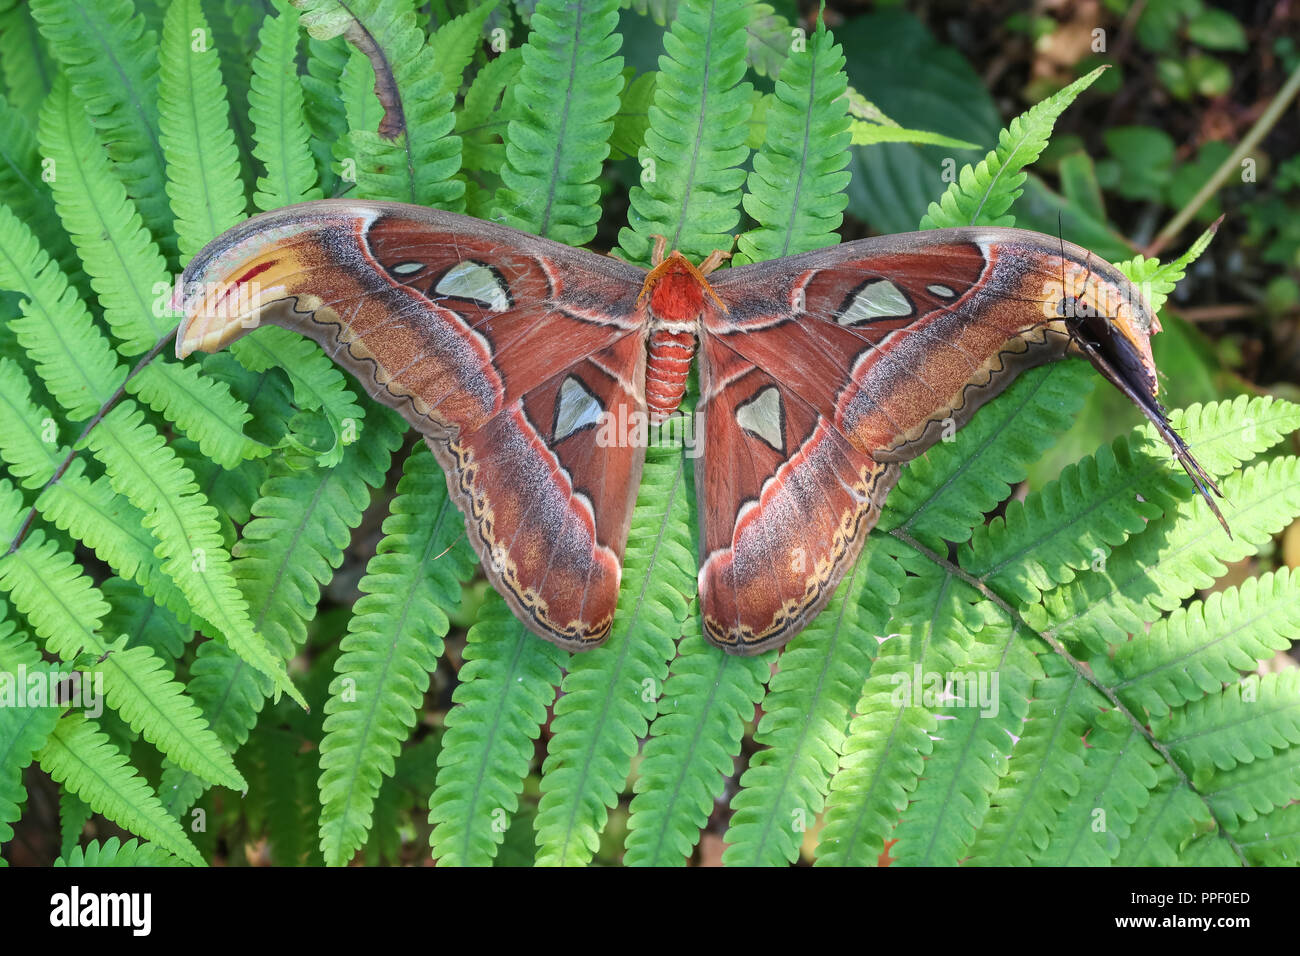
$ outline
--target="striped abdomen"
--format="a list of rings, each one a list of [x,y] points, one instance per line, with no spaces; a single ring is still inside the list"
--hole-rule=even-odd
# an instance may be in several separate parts
[[[646,398],[651,423],[657,424],[669,417],[678,407],[684,394],[686,381],[696,344],[696,338],[693,332],[675,332],[657,329],[650,334],[646,372]]]

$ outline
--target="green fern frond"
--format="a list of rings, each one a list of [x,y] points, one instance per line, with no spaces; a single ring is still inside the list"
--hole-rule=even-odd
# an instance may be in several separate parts
[[[441,746],[441,734],[432,732],[417,742],[403,747],[396,759],[394,774],[384,779],[375,800],[372,823],[363,851],[367,865],[400,863],[410,827],[416,815],[427,803],[428,796],[434,789],[437,772],[437,761]]]
[[[878,866],[885,844],[915,789],[932,747],[937,722],[933,714],[918,702],[901,701],[895,691],[912,673],[914,660],[909,643],[896,634],[882,643],[842,746],[839,768],[831,780],[823,826],[819,839],[816,862],[820,865]]]
[[[1042,604],[1025,607],[1026,621],[1038,631],[1049,630],[1062,640],[1084,642],[1090,649],[1099,650],[1107,643],[1121,643],[1129,633],[1140,633],[1146,624],[1176,607],[1198,587],[1207,587],[1227,570],[1225,565],[1254,553],[1300,513],[1300,459],[1286,458],[1256,465],[1223,480],[1224,514],[1233,529],[1233,538],[1227,539],[1201,498],[1186,499],[1157,527],[1135,537],[1111,554],[1104,573],[1086,574],[1044,595]]]
[[[190,473],[132,403],[126,401],[109,412],[88,439],[89,447],[106,466],[112,487],[145,513],[145,524],[158,540],[157,550],[165,570],[201,616],[215,625],[240,657],[273,680],[275,686],[305,707],[305,702],[261,637],[254,633],[245,602],[237,590],[215,511],[199,492]]]
[[[1226,772],[1238,765],[1269,757],[1300,742],[1300,669],[1249,677],[1152,720],[1152,732],[1190,772],[1194,782],[1205,777],[1211,767]]]
[[[105,675],[105,695],[110,706],[138,733],[154,744],[173,762],[209,782],[243,793],[248,786],[228,754],[205,723],[198,708],[171,676],[164,663],[148,646],[126,647],[125,635],[107,647],[108,658],[96,668]]]
[[[613,632],[605,645],[572,658],[556,708],[542,780],[537,824],[538,865],[571,865],[589,862],[598,847],[598,838],[626,780],[641,737],[646,736],[674,649],[688,618],[689,598],[679,589],[694,578],[695,554],[688,518],[688,479],[679,446],[650,447],[632,520]]]
[[[1237,829],[1233,837],[1252,866],[1294,866],[1300,857],[1300,803],[1295,803],[1261,816]]]
[[[271,452],[270,446],[249,437],[243,427],[253,419],[253,413],[240,401],[232,396],[226,383],[200,373],[199,364],[156,360],[128,381],[127,391],[158,412],[200,447],[204,455],[225,469],[233,469],[245,460],[264,457]]]
[[[746,122],[752,109],[752,85],[742,81],[746,67],[746,26],[752,13],[744,0],[683,0],[664,43],[666,56],[661,57],[646,143],[640,154],[641,183],[630,191],[629,225],[619,232],[619,256],[631,262],[648,263],[653,233],[666,236],[668,247],[700,260],[716,249],[731,249],[731,232],[738,221],[744,162],[748,155]]]
[[[1066,805],[1046,847],[1034,856],[1036,865],[1109,865],[1113,863],[1139,814],[1148,804],[1160,779],[1155,768],[1161,758],[1119,711],[1111,710],[1094,714],[1079,780],[1079,792]]]
[[[234,751],[246,743],[251,729],[272,690],[269,679],[248,665],[227,646],[214,641],[200,643],[190,669],[189,694],[199,705],[206,721],[229,751]],[[178,819],[197,802],[208,786],[202,778],[173,764],[164,764],[160,787],[164,808]]]
[[[167,574],[154,550],[157,543],[144,524],[144,514],[123,496],[114,491],[106,477],[90,480],[84,475],[84,462],[77,458],[58,481],[44,490],[36,503],[41,514],[67,534],[94,550],[97,556],[122,577],[135,581],[148,596],[194,626],[206,630],[186,599]]]
[[[631,866],[683,865],[687,862],[733,769],[745,729],[762,697],[774,654],[743,658],[725,653],[703,641],[697,621],[688,623],[659,702],[659,714],[651,727],[637,775],[630,811],[624,864]]]
[[[319,467],[333,467],[343,459],[346,447],[346,436],[360,434],[364,426],[365,413],[340,370],[313,341],[276,326],[267,326],[256,330],[233,344],[231,348],[239,362],[250,371],[263,372],[275,365],[286,371],[293,386],[295,402],[303,410],[322,410],[335,437],[331,445],[323,450],[300,442],[302,452],[314,455]]]
[[[447,495],[445,479],[423,443],[407,459],[375,556],[369,562],[335,669],[320,748],[320,844],[326,863],[343,866],[364,842],[371,822],[371,808],[384,777],[393,775],[396,757],[417,719],[419,708],[443,648],[443,638],[449,626],[447,612],[459,603],[461,586],[474,568],[473,556],[465,539],[463,518]]]
[[[1143,637],[1117,646],[1112,656],[1099,655],[1090,662],[1099,680],[1115,691],[1129,708],[1160,716],[1208,693],[1218,693],[1223,686],[1290,645],[1290,636],[1300,633],[1300,576],[1283,569],[1245,580],[1240,586],[1211,594],[1206,600],[1178,610],[1156,622]]]
[[[51,186],[56,208],[86,270],[108,326],[120,341],[119,350],[132,357],[148,351],[175,323],[157,304],[161,290],[171,291],[166,260],[146,230],[137,209],[115,174],[66,78],[60,77],[41,112],[40,144],[44,154],[54,160],[58,172]]]
[[[975,167],[966,164],[938,202],[931,203],[920,225],[921,229],[980,225],[1001,226],[1014,224],[1014,217],[1007,215],[1011,205],[1021,194],[1026,176],[1022,169],[1035,161],[1046,146],[1056,120],[1075,99],[1101,75],[1105,67],[1100,67],[1039,103],[1010,123],[999,135],[999,144]]]
[[[342,184],[334,167],[336,144],[344,143],[348,137],[348,117],[340,90],[340,81],[349,57],[349,47],[341,36],[325,42],[308,35],[306,64],[307,72],[299,77],[300,87],[303,93],[305,115],[310,131],[309,143],[322,193],[328,196],[337,194]]]
[[[134,583],[112,575],[99,585],[110,607],[103,626],[105,633],[127,635],[127,647],[150,647],[157,656],[170,663],[180,658],[195,635],[195,630],[166,608],[154,603]]]
[[[866,675],[880,646],[876,636],[886,633],[890,609],[898,600],[904,572],[887,549],[871,543],[846,577],[831,603],[783,652],[762,703],[764,712],[753,740],[766,748],[753,755],[732,801],[733,817],[723,840],[729,844],[722,861],[729,865],[777,865],[796,861],[806,832],[823,808],[831,777],[837,769],[853,706],[858,702]]]
[[[177,822],[168,815],[144,779],[132,770],[127,759],[92,722],[77,714],[70,713],[60,719],[50,734],[39,756],[41,766],[55,780],[75,793],[97,812],[103,814],[144,839],[174,854],[187,864],[204,866],[203,859]]]
[[[277,460],[250,509],[253,515],[235,548],[234,577],[246,601],[255,630],[278,659],[289,660],[307,641],[307,627],[320,600],[320,585],[328,581],[341,562],[353,530],[360,524],[372,490],[382,484],[401,437],[395,414],[372,403],[368,405],[367,425],[356,441],[344,446],[343,458],[336,467],[297,469]],[[233,752],[246,742],[270,689],[232,654],[210,642],[201,646],[191,672],[190,692],[226,747]],[[189,807],[203,790],[196,778],[169,766],[163,778],[169,786],[167,805],[176,814]]]
[[[1139,256],[1116,265],[1141,291],[1154,312],[1158,312],[1163,306],[1169,295],[1183,278],[1189,265],[1197,259],[1207,249],[1217,230],[1217,222],[1201,234],[1195,242],[1177,259],[1162,265],[1158,259]]]
[[[510,102],[523,62],[521,48],[511,48],[487,63],[475,76],[466,93],[463,106],[457,111],[455,133],[462,138],[464,172],[478,174],[467,179],[466,212],[480,218],[490,218],[495,202],[493,184],[500,182],[500,172],[507,165],[504,138],[512,110]]]
[[[51,395],[63,407],[74,422],[90,418],[109,400],[126,376],[126,370],[118,365],[106,339],[98,332],[89,313],[56,264],[40,246],[38,238],[0,202],[0,287],[23,294],[22,316],[9,322],[9,328],[29,356]]]
[[[451,94],[456,96],[463,84],[465,71],[480,54],[483,41],[485,26],[497,11],[498,0],[479,0],[475,3],[466,3],[469,9],[461,15],[450,18],[431,29],[428,43],[442,81],[436,95]]]
[[[753,170],[748,177],[743,207],[759,225],[738,237],[738,248],[745,261],[756,262],[834,245],[848,197],[844,191],[849,181],[849,123],[844,95],[847,86],[842,49],[821,23],[803,51],[789,54],[775,86],[775,99],[766,116],[766,140],[753,159]]]
[[[39,655],[32,655],[36,648],[18,632],[11,621],[0,620],[0,666],[6,671],[0,679],[0,699],[5,703],[0,708],[0,846],[8,842],[14,834],[11,824],[20,819],[22,806],[27,798],[22,774],[45,745],[59,718],[59,709],[55,707],[17,707],[13,697],[17,692],[16,682],[21,674],[37,673],[42,667]]]
[[[102,594],[67,553],[38,529],[30,534],[15,551],[0,559],[0,587],[9,592],[15,606],[26,615],[36,634],[44,639],[46,649],[71,665],[86,650],[104,659],[93,668],[103,674],[106,701],[130,726],[181,765],[209,781],[242,790],[244,781],[215,737],[204,725],[198,710],[170,676],[163,661],[148,647],[126,648],[125,637],[111,642],[97,634],[108,608]]]
[[[1211,770],[1206,779],[1196,781],[1198,792],[1202,794],[1210,806],[1216,819],[1231,833],[1242,825],[1258,819],[1295,802],[1300,791],[1300,747],[1290,747],[1268,757],[1237,765],[1228,771]]]
[[[80,264],[66,234],[62,231],[49,190],[41,179],[52,170],[57,175],[57,162],[52,168],[37,147],[35,132],[37,125],[35,119],[30,120],[0,95],[0,194],[18,218],[28,224],[37,234],[45,248],[84,295],[90,292],[80,276]],[[0,50],[0,65],[9,66]],[[0,27],[0,47],[3,47],[4,31]]]
[[[9,101],[17,111],[34,125],[41,102],[50,89],[57,67],[31,16],[28,4],[13,2],[0,9],[0,70]]]
[[[216,49],[222,84],[226,91],[229,103],[235,106],[230,112],[230,125],[235,137],[239,167],[241,191],[247,196],[255,191],[254,144],[252,116],[242,107],[251,101],[251,59],[258,42],[257,33],[265,15],[271,12],[267,3],[250,4],[236,0],[224,0],[220,3],[206,3],[204,12],[209,19],[211,29],[204,36],[205,44]]]
[[[276,14],[267,16],[259,33],[259,45],[252,63],[248,115],[254,126],[254,154],[264,167],[266,176],[259,176],[253,199],[258,209],[267,210],[322,197],[316,185],[317,174],[308,145],[308,130],[304,107],[304,87],[298,75],[297,62],[299,13],[283,0],[276,0]]]
[[[68,855],[78,846],[86,826],[93,814],[93,810],[74,793],[66,789],[61,789],[58,799],[61,855]]]
[[[507,226],[580,246],[593,239],[600,214],[598,178],[607,155],[622,84],[622,57],[616,55],[622,38],[614,32],[618,19],[618,0],[542,0],[533,13],[529,38],[522,51],[523,64],[511,93],[513,110],[505,138],[506,164],[500,169],[504,186],[496,193],[496,213]]]
[[[460,165],[460,139],[453,135],[453,93],[444,89],[444,79],[433,52],[408,5],[397,0],[359,0],[346,6],[336,0],[292,0],[302,13],[301,22],[311,36],[323,41],[345,33],[355,46],[378,63],[379,81],[392,101],[394,111],[385,117],[387,138],[371,126],[353,127],[349,135],[356,165],[358,190],[363,198],[393,200],[457,210],[462,202],[464,184],[453,178]]]
[[[69,852],[59,857],[54,863],[54,867],[96,868],[109,867],[154,867],[187,865],[181,858],[157,845],[132,839],[122,842],[116,837],[112,837],[102,843],[98,840],[92,841],[84,847],[75,847]]]
[[[1239,395],[1233,400],[1202,404],[1198,403],[1170,413],[1171,424],[1196,451],[1197,460],[1214,476],[1226,475],[1281,442],[1300,428],[1300,405],[1272,397]],[[1153,426],[1145,424],[1140,428],[1154,443],[1159,441]],[[1170,461],[1171,469],[1178,468]],[[1188,483],[1188,497],[1192,493]]]
[[[436,785],[429,802],[432,856],[442,865],[490,865],[507,833],[507,825],[519,808],[519,797],[533,757],[535,743],[553,700],[567,654],[527,631],[495,592],[490,592],[469,631],[453,707],[447,715]]]
[[[0,358],[0,414],[7,426],[0,432],[0,458],[6,463],[8,472],[24,486],[30,488],[40,487],[52,476],[67,452],[58,445],[57,423],[46,409],[33,403],[30,382],[20,367],[10,359]]]
[[[1054,654],[1042,654],[1040,660],[1045,674],[1035,683],[1024,726],[1019,732],[1008,763],[966,862],[976,866],[1007,865],[1028,865],[1033,855],[1043,851],[1051,840],[1056,820],[1078,790],[1084,759],[1084,736],[1088,729],[1087,715],[1105,705],[1102,696],[1062,658]]]
[[[966,857],[1003,778],[1007,775],[1015,734],[1023,730],[1033,686],[1044,674],[1037,656],[1043,647],[985,605],[984,610],[992,618],[975,636],[979,643],[958,671],[935,676],[944,682],[943,693],[956,698],[949,706],[941,702],[935,744],[902,821],[895,830],[896,843],[890,855],[903,865],[954,865]]]
[[[649,110],[653,100],[658,74],[652,71],[635,76],[633,68],[627,67],[624,71],[625,80],[619,109],[614,118],[614,129],[610,137],[611,159],[620,160],[637,156],[644,144],[649,121]]]
[[[128,0],[113,0],[92,4],[71,0],[32,0],[31,9],[50,50],[70,78],[75,99],[83,104],[113,162],[113,169],[137,204],[145,223],[167,257],[176,250],[175,230],[165,188],[165,164],[159,123],[157,38]]]
[[[1114,861],[1116,866],[1176,866],[1182,864],[1184,848],[1197,837],[1217,829],[1209,808],[1202,799],[1179,780],[1167,763],[1157,766],[1159,784],[1152,792],[1149,802],[1139,810],[1128,837],[1124,840]]]
[[[401,443],[401,428],[395,413],[373,404],[369,405],[366,426],[355,441],[345,446],[343,459],[337,467],[297,469],[283,462],[275,462],[252,510],[255,519],[246,524],[234,551],[234,576],[248,603],[256,630],[278,657],[288,660],[307,639],[306,623],[313,617],[320,598],[319,587],[330,580],[370,500],[371,490],[382,485],[392,454]]]
[[[1010,495],[1011,485],[1024,479],[1028,468],[1066,430],[1085,399],[1095,377],[1084,362],[1058,362],[1025,372],[994,402],[957,431],[908,464],[886,502],[877,527],[882,531],[902,531],[934,549],[946,552],[946,542],[963,543],[987,513]]]
[[[167,184],[182,261],[186,262],[206,244],[245,217],[245,200],[239,160],[217,51],[199,0],[175,0],[168,7],[159,48],[159,137],[166,159]]]
[[[1042,592],[1074,579],[1076,572],[1101,565],[1113,548],[1193,491],[1183,472],[1148,423],[1065,469],[1059,478],[1021,500],[1008,502],[1004,515],[976,528],[970,543],[960,551],[960,565],[1004,595],[1030,604],[1038,601]],[[1172,426],[1196,451],[1198,460],[1212,475],[1224,476],[1300,427],[1300,407],[1266,397],[1242,396],[1231,402],[1197,405],[1171,413]]]

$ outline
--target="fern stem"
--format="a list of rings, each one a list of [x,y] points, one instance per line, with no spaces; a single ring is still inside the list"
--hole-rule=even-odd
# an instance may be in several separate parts
[[[125,394],[126,384],[152,362],[175,337],[176,328],[167,333],[143,356],[125,379],[86,424],[71,450],[40,490],[34,500],[38,500],[45,489],[58,482],[79,454],[79,448],[94,429]],[[35,505],[29,508],[4,556],[12,555],[20,546],[28,533],[36,515],[37,509]]]

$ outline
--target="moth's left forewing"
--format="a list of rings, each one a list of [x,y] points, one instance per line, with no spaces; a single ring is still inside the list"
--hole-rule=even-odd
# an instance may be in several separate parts
[[[464,216],[391,203],[320,201],[263,214],[217,238],[186,268],[185,315],[178,336],[177,354],[216,349],[263,323],[279,324],[313,338],[378,400],[392,407],[421,432],[444,468],[451,494],[466,516],[467,534],[493,584],[530,629],[570,650],[599,644],[610,631],[644,447],[607,422],[625,423],[644,413],[644,315],[636,301],[645,272],[613,260]]]

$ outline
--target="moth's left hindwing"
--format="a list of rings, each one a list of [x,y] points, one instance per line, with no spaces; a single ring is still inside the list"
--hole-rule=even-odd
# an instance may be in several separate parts
[[[321,201],[257,216],[219,238],[196,257],[185,272],[186,317],[178,335],[177,354],[219,348],[263,322],[274,322],[311,336],[377,399],[395,409],[424,435],[445,471],[450,492],[466,516],[467,532],[492,583],[532,631],[571,650],[593,646],[608,637],[617,598],[622,561],[645,448],[602,422],[630,422],[644,412],[645,319],[636,302],[645,273],[615,260],[454,214],[395,204]]]

